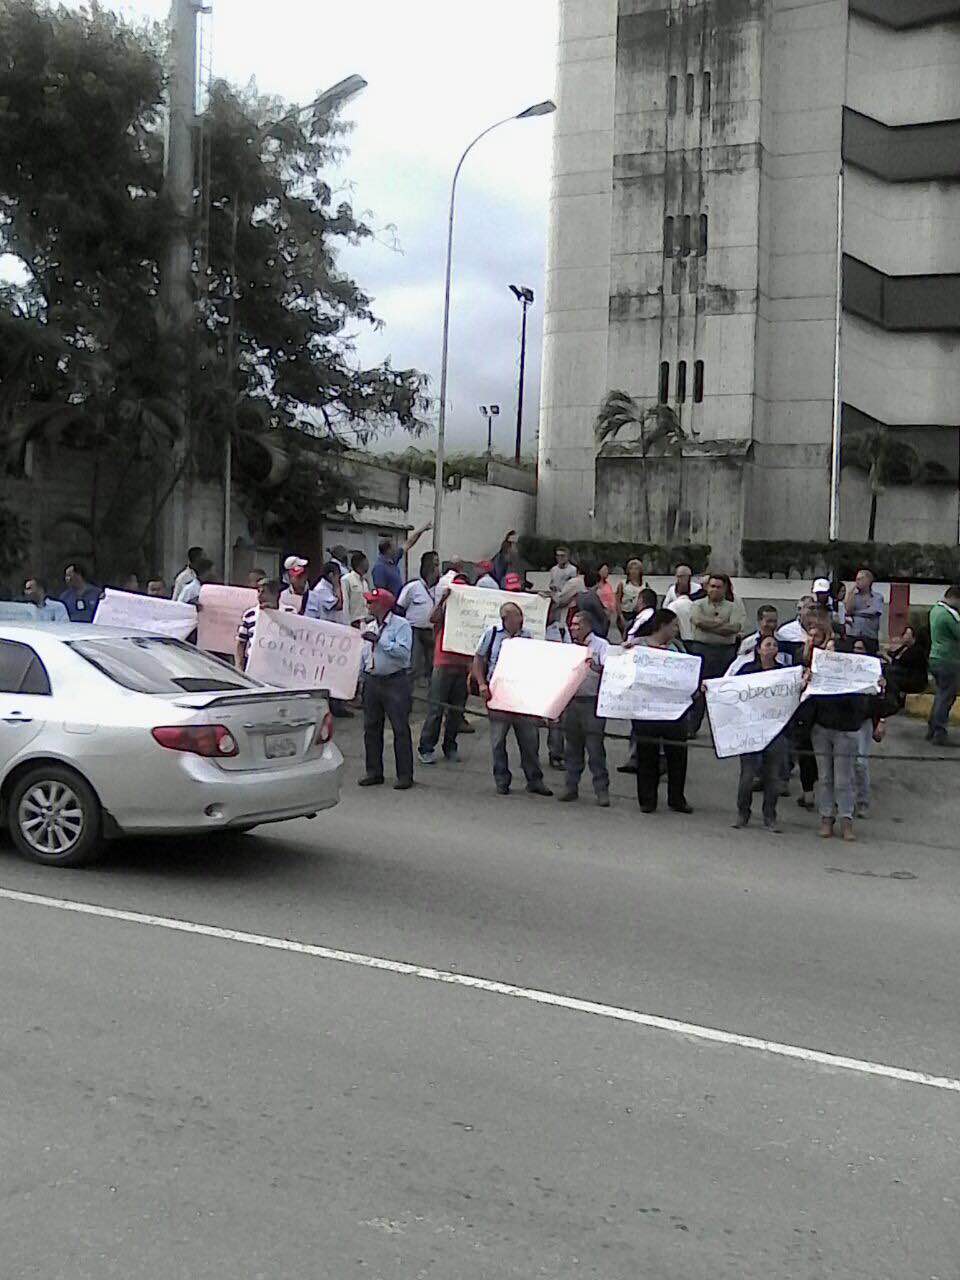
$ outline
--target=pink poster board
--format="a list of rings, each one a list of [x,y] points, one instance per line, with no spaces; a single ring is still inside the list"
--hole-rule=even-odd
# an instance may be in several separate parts
[[[257,605],[258,595],[256,589],[210,584],[204,584],[201,588],[198,606],[198,647],[208,652],[233,655],[236,647],[236,633],[244,612]]]
[[[549,720],[557,720],[579,688],[588,671],[590,653],[584,646],[567,645],[538,640],[517,638],[504,640],[490,686],[492,695],[488,706],[490,710],[508,711]]]

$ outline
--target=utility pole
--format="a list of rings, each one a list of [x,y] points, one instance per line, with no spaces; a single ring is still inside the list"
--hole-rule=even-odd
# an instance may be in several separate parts
[[[520,356],[515,453],[515,463],[519,466],[521,458],[525,363],[527,323],[527,314],[528,308],[534,301],[534,291],[526,286],[509,285],[510,289],[521,304],[522,312]]]
[[[500,406],[496,404],[492,404],[489,406],[483,405],[479,406],[479,410],[482,416],[486,419],[487,425],[487,451],[488,459],[492,454],[493,430],[493,419],[500,414]]]
[[[180,408],[181,436],[175,449],[173,463],[176,481],[165,517],[165,557],[170,564],[183,555],[190,540],[189,531],[192,440],[189,406],[188,361],[194,302],[192,276],[194,210],[197,71],[197,19],[201,6],[198,0],[172,0],[169,19],[170,55],[167,122],[163,189],[173,211],[174,223],[163,270],[162,301],[168,333],[182,346],[172,396]]]

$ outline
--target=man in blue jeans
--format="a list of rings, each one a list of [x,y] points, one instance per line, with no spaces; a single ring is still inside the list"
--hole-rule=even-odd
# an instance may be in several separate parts
[[[508,712],[490,711],[489,716],[493,769],[497,793],[504,796],[509,794],[512,780],[506,745],[508,736],[512,728],[520,751],[522,768],[527,781],[527,793],[542,796],[552,796],[553,792],[545,785],[539,758],[539,730],[535,722],[528,717]],[[499,624],[488,627],[483,633],[473,660],[472,673],[484,702],[489,701],[491,695],[490,684],[505,640],[513,638],[531,638],[530,632],[523,627],[523,612],[517,604],[507,603],[501,607]]]
[[[358,781],[361,787],[379,786],[384,784],[384,739],[385,721],[389,719],[393,733],[396,774],[395,790],[404,791],[413,787],[413,749],[410,725],[411,691],[409,672],[413,646],[412,630],[407,620],[394,612],[395,598],[389,591],[377,589],[364,596],[373,620],[362,633],[371,646],[365,656],[365,676],[363,697],[366,774]]]
[[[960,689],[960,585],[952,585],[946,591],[943,597],[932,609],[930,615],[931,648],[928,667],[934,681],[936,690],[928,724],[927,738],[939,747],[960,745],[947,737],[951,711]]]

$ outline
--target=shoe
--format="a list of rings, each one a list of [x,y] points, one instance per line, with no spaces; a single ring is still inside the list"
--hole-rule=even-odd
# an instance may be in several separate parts
[[[673,811],[682,814],[691,814],[695,811],[685,800],[677,804],[668,804],[668,807]]]
[[[596,806],[604,808],[609,808],[611,804],[610,798],[608,792],[602,792],[596,795]]]
[[[403,791],[411,789],[413,787],[414,783],[412,778],[400,778],[394,784],[393,789],[396,791]]]
[[[437,758],[435,750],[426,751],[422,749],[418,751],[418,759],[421,764],[427,766],[435,765],[437,762]]]
[[[462,721],[458,730],[458,734],[464,734],[468,735],[477,733],[475,727],[464,719]]]
[[[448,763],[457,764],[461,763],[461,758],[459,752],[456,748],[451,749],[451,750],[443,752],[444,760]]]
[[[788,797],[790,794],[790,785],[787,781],[779,785],[780,786],[778,791],[779,797]]]
[[[565,767],[565,763],[563,759],[559,757],[551,756],[549,759],[549,767],[555,770],[563,770]]]
[[[854,816],[859,819],[865,819],[869,817],[869,809],[868,805],[864,803],[861,803],[856,805]]]
[[[776,822],[769,822],[765,820],[764,825],[765,830],[772,834],[783,834],[783,828]]]
[[[368,787],[384,785],[384,779],[382,776],[368,775],[358,779],[358,786],[363,787]]]
[[[641,812],[645,814],[650,814],[655,812],[657,807],[655,803],[651,805],[641,805],[640,808]]]
[[[559,802],[574,802],[578,800],[579,796],[577,791],[566,790],[558,796]]]
[[[637,764],[628,761],[625,765],[618,767],[616,771],[620,774],[625,774],[636,775],[638,771]]]
[[[745,828],[748,826],[751,814],[740,814],[734,824],[732,824],[732,829],[736,830]]]
[[[526,789],[527,793],[540,796],[549,797],[553,796],[554,792],[541,781],[527,785]]]
[[[822,818],[818,836],[823,839],[832,838],[834,833],[834,820],[831,818]]]
[[[841,831],[842,839],[846,842],[856,842],[856,837],[854,831],[852,819],[848,818],[841,819]]]
[[[801,794],[797,800],[797,805],[803,809],[811,811],[816,807],[813,801],[807,799],[806,794]]]
[[[496,789],[496,793],[501,796],[506,796],[510,794],[510,785],[497,784]]]

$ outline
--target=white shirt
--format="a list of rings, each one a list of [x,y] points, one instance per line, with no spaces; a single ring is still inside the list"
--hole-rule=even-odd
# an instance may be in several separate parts
[[[785,624],[779,628],[775,634],[775,638],[781,642],[793,644],[804,643],[808,637],[807,633],[803,628],[798,618]]]
[[[736,675],[741,669],[754,661],[754,651],[746,652],[742,650],[732,662],[724,674],[727,677]],[[777,656],[776,660],[779,665],[784,666],[793,666],[790,654],[780,652]]]
[[[174,596],[174,599],[181,603],[195,605],[198,603],[202,584],[195,574],[193,578],[187,581],[181,588],[179,594]]]
[[[346,620],[351,624],[363,620],[367,614],[367,605],[364,597],[370,590],[368,580],[360,575],[357,571],[351,570],[343,578],[341,582]]]
[[[663,604],[664,609],[672,607],[674,601],[684,597],[678,596],[676,584],[674,582],[668,589],[664,597]]]
[[[192,600],[187,598],[182,594],[188,586],[198,581],[195,570],[188,565],[176,576],[173,586],[171,598],[175,601],[186,603],[195,603],[195,596]]]
[[[685,641],[693,640],[693,629],[690,617],[694,602],[690,596],[675,596],[672,602],[664,607],[669,607],[678,620],[680,638]]]
[[[500,590],[500,584],[489,574],[484,573],[477,581],[475,585],[479,588]]]
[[[435,606],[436,587],[430,587],[420,577],[407,582],[401,592],[397,602],[413,628],[430,628],[430,618]]]
[[[321,579],[309,593],[305,612],[305,616],[338,623],[343,621],[343,614],[337,593],[326,579]]]
[[[306,595],[298,594],[288,587],[279,595],[279,611],[300,614]]]

